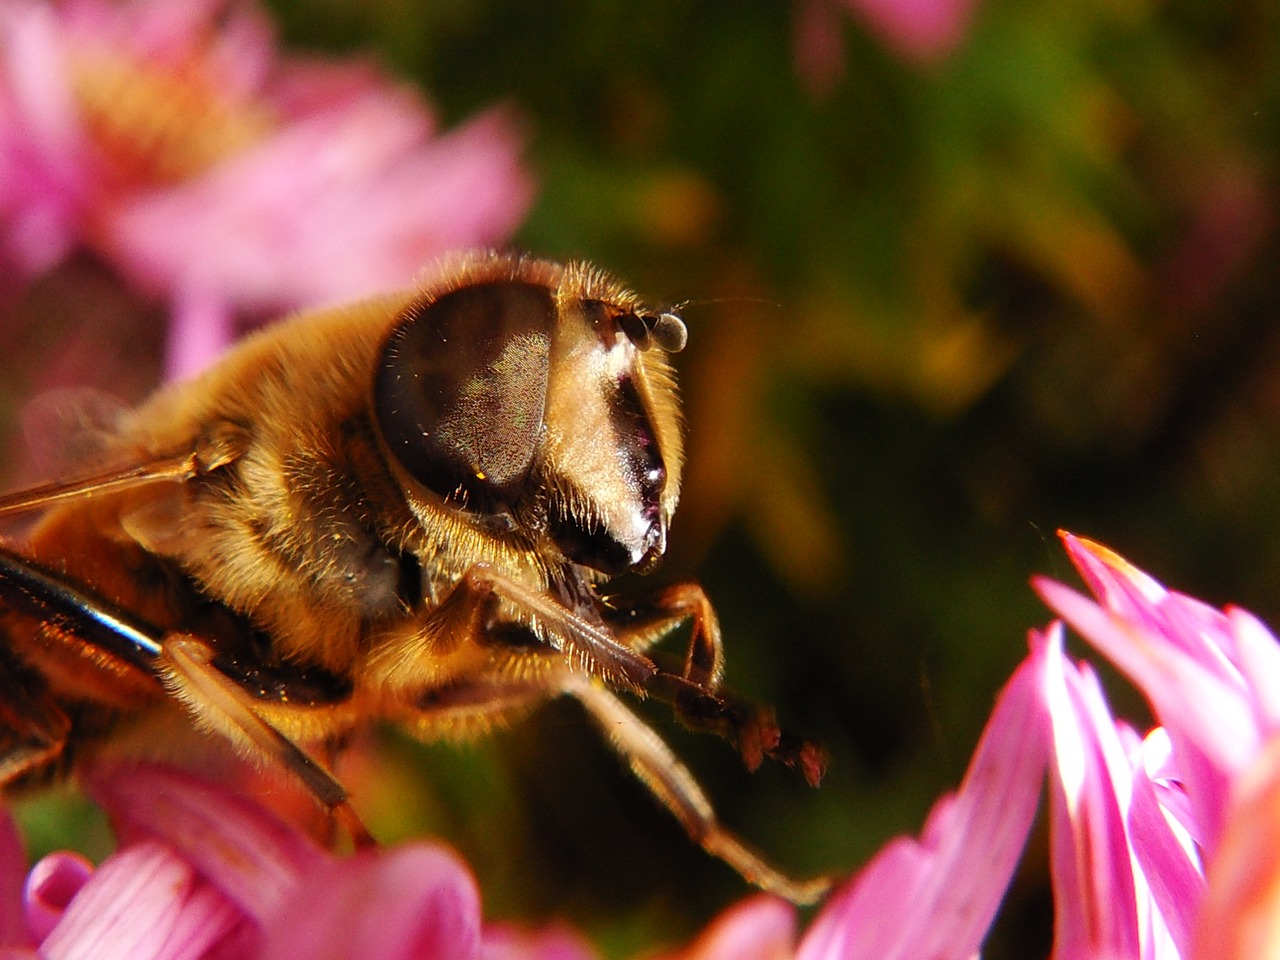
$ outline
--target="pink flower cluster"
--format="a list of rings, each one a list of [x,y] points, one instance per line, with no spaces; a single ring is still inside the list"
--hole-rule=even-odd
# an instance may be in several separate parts
[[[1144,735],[1113,717],[1093,670],[1064,656],[1061,625],[1030,633],[1030,652],[1001,693],[962,785],[937,803],[919,838],[896,838],[834,894],[798,941],[794,908],[772,896],[756,895],[731,908],[672,960],[873,960],[976,957],[1026,843],[1048,772],[1051,863],[1056,909],[1054,957],[1069,960],[1257,957],[1275,954],[1280,936],[1280,742],[1271,737],[1280,719],[1280,643],[1257,619],[1239,609],[1220,610],[1165,588],[1104,547],[1066,535],[1067,549],[1095,598],[1043,578],[1035,586],[1051,607],[1139,686],[1162,724]],[[52,854],[24,875],[19,840],[6,819],[0,837],[0,956],[163,958],[286,957],[479,958],[483,960],[586,960],[596,954],[565,929],[529,932],[482,923],[475,882],[456,856],[432,844],[418,844],[341,859],[227,790],[157,767],[133,766],[100,770],[90,788],[118,825],[121,849],[95,870],[75,854]]]
[[[0,957],[78,957],[183,960],[202,958],[441,958],[584,960],[594,955],[572,934],[556,929],[534,934],[481,924],[478,890],[466,866],[449,850],[426,842],[339,858],[254,805],[218,787],[168,769],[141,765],[102,770],[92,786],[96,797],[111,814],[120,836],[120,849],[95,869],[75,853],[55,853],[39,861],[23,878],[21,846],[8,816],[0,825]]]
[[[375,293],[409,283],[425,262],[453,248],[501,243],[519,223],[532,197],[532,184],[520,161],[521,138],[511,112],[499,108],[443,134],[425,103],[407,86],[394,84],[369,64],[283,56],[276,50],[270,22],[245,0],[0,0],[0,266],[0,292],[48,270],[74,250],[85,250],[116,268],[130,284],[169,302],[174,316],[168,368],[178,376],[203,366],[233,337],[236,324],[305,305]]]

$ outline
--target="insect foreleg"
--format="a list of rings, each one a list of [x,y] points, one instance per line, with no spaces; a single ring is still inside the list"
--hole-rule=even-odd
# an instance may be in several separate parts
[[[710,692],[717,690],[722,682],[724,670],[724,655],[720,628],[715,611],[701,586],[690,581],[667,586],[655,596],[613,611],[615,615],[611,620],[618,641],[638,651],[643,651],[660,640],[686,619],[691,620],[691,636],[682,676],[691,683]]]

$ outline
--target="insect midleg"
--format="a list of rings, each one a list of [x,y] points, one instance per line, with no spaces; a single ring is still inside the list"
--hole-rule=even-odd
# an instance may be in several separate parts
[[[470,566],[430,615],[434,620],[424,624],[426,634],[463,636],[484,646],[489,606],[499,600],[507,600],[539,625],[535,632],[548,644],[566,656],[585,671],[639,693],[658,670],[650,659],[614,639],[605,624],[590,621],[543,593],[532,589],[480,562]],[[412,636],[407,646],[391,645],[378,654],[376,669],[398,685],[406,685],[396,677],[411,678],[429,676],[441,654],[440,649],[418,643]]]
[[[87,655],[105,654],[156,678],[187,706],[197,720],[232,741],[251,745],[299,779],[312,795],[341,821],[357,844],[373,842],[350,806],[345,788],[321,765],[254,709],[252,695],[215,666],[211,647],[189,634],[163,632],[4,547],[0,547],[0,598],[10,610],[57,621],[61,635],[84,646]],[[47,760],[55,757],[67,735],[63,729],[59,737],[56,717],[50,713]],[[42,760],[34,753],[27,767],[38,765]]]
[[[799,904],[815,903],[830,887],[830,880],[824,877],[800,882],[778,871],[719,822],[709,800],[693,776],[658,735],[622,704],[617,697],[592,678],[565,670],[559,673],[559,689],[582,704],[643,784],[679,821],[691,838],[711,854],[721,859],[756,886]]]

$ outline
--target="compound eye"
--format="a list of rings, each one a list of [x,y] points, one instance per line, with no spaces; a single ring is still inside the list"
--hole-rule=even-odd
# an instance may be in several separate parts
[[[390,337],[379,359],[373,389],[373,414],[388,450],[415,482],[472,512],[491,514],[506,513],[524,492],[544,430],[551,337],[556,314],[551,292],[544,286],[512,281],[475,284],[410,307]]]

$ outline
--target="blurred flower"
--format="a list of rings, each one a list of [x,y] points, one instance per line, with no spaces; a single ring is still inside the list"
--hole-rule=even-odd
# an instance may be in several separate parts
[[[119,269],[131,283],[170,302],[175,317],[170,349],[170,371],[181,375],[202,365],[231,338],[237,322],[322,301],[358,296],[409,282],[424,262],[450,248],[501,242],[517,226],[531,198],[531,184],[519,161],[520,138],[512,115],[500,108],[442,135],[428,108],[408,87],[393,84],[369,64],[322,62],[278,54],[267,18],[248,3],[235,0],[68,0],[62,3],[0,0],[0,167],[0,264],[9,285],[48,270],[76,248],[86,249]]]
[[[437,845],[420,843],[339,858],[246,800],[212,784],[166,768],[132,765],[98,769],[91,788],[115,822],[121,846],[96,869],[72,853],[51,853],[28,872],[20,910],[17,903],[22,857],[12,822],[5,813],[0,821],[0,924],[0,947],[23,948],[6,956],[129,958],[135,960],[214,957],[295,958],[425,958],[445,960],[483,956],[491,960],[587,960],[591,955],[570,933],[554,930],[540,934],[482,929],[477,888],[468,870],[453,853]]]
[[[844,73],[843,13],[851,13],[897,55],[910,62],[925,64],[943,60],[959,46],[967,34],[975,0],[795,0],[793,40],[797,70],[812,94],[819,96],[827,94]]]
[[[414,844],[340,859],[244,798],[187,774],[149,765],[103,766],[91,776],[91,791],[109,813],[119,835],[120,849],[95,870],[75,854],[53,853],[27,874],[23,913],[15,908],[22,855],[10,820],[0,823],[0,891],[10,899],[0,904],[0,943],[41,950],[41,955],[149,958],[231,957],[480,957],[484,960],[592,960],[592,950],[570,931],[554,927],[541,933],[482,926],[474,880],[455,856],[434,845]],[[950,956],[965,958],[975,954],[1003,896],[1033,820],[1046,760],[1047,718],[1038,693],[1043,648],[1034,651],[1002,693],[960,791],[938,802],[920,839],[896,839],[832,898],[796,947],[794,908],[771,896],[757,895],[730,909],[679,956],[685,960]]]

